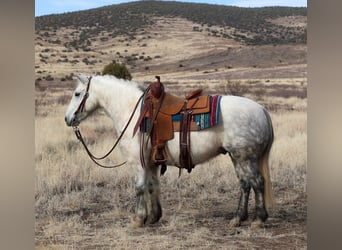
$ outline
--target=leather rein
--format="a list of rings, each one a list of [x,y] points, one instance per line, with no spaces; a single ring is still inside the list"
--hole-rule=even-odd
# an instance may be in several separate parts
[[[92,154],[86,144],[78,127],[77,125],[73,127],[75,135],[76,135],[77,139],[81,142],[87,153],[90,158],[94,163],[103,168],[114,168],[119,167],[125,164],[127,162],[125,161],[119,164],[111,165],[104,165],[98,162],[99,160],[103,160],[111,154],[118,144],[126,131],[136,111],[141,100],[147,92],[149,89],[148,87],[139,98],[129,119],[125,126],[120,135],[110,150],[105,155],[101,157],[97,157]],[[76,115],[81,112],[83,112],[85,105],[87,99],[89,95],[90,82],[91,82],[92,77],[89,77],[87,86],[86,91],[80,104],[76,111],[75,110],[74,115]]]

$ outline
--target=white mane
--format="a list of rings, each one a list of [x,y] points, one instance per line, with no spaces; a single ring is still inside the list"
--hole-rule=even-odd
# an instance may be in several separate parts
[[[127,80],[118,78],[112,75],[95,75],[93,76],[92,77],[92,85],[95,81],[97,83],[95,84],[100,84],[104,85],[110,89],[115,86],[116,87],[120,87],[120,90],[128,89],[127,86],[131,86],[132,87],[141,90],[139,91],[144,91],[145,88],[146,90],[146,86],[142,83]],[[78,83],[82,82],[83,84],[87,84],[90,76],[88,76],[84,74],[78,74],[77,77],[78,79]]]

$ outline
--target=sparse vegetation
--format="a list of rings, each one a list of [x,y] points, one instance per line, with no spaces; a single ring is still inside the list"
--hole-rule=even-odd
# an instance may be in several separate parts
[[[234,81],[234,82],[228,80],[227,82],[226,89],[226,94],[230,95],[241,96],[245,96],[248,90],[248,86],[242,84],[238,81]]]
[[[131,80],[132,78],[131,74],[130,73],[125,64],[121,63],[112,63],[114,62],[107,64],[104,68],[102,72],[102,75],[106,75],[107,74],[117,76],[115,77],[125,79],[127,80]]]

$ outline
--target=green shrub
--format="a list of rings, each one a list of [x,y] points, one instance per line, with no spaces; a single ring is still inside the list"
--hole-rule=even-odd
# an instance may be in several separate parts
[[[102,75],[107,75],[105,74],[113,75],[118,78],[126,79],[127,80],[131,80],[132,78],[132,77],[125,64],[121,63],[111,63],[107,65],[103,68]]]

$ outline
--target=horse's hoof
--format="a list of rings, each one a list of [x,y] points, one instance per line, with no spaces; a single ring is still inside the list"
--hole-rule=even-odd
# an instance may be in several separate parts
[[[262,220],[258,219],[257,219],[251,223],[251,229],[263,228],[264,226],[264,222]]]
[[[143,227],[144,225],[145,224],[143,219],[138,218],[134,218],[131,223],[130,226],[131,229],[135,229]]]
[[[235,217],[236,218],[234,218],[229,222],[228,227],[231,228],[235,228],[240,226],[241,224],[240,220],[239,219]]]
[[[148,218],[147,223],[149,224],[153,224],[157,223],[160,219],[162,217],[158,217],[152,216]]]

